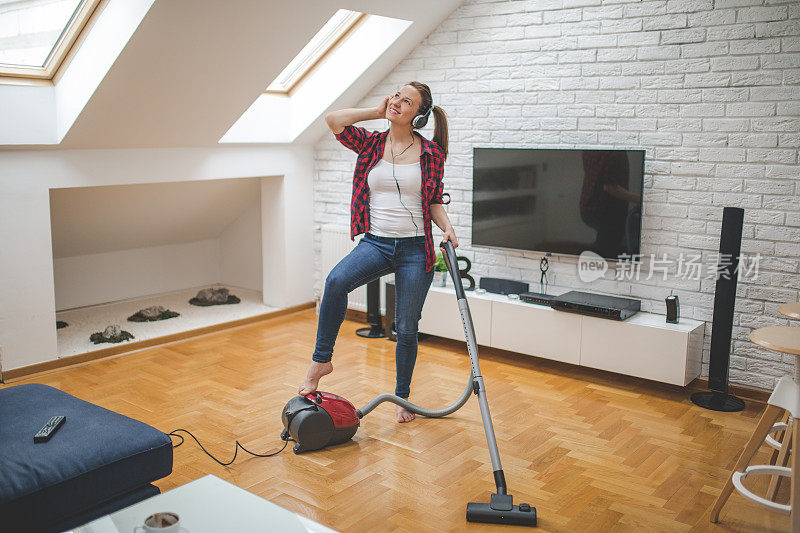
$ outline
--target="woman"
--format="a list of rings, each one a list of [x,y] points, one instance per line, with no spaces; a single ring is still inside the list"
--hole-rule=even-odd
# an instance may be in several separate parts
[[[410,384],[417,354],[417,330],[423,304],[432,280],[435,257],[431,220],[444,232],[443,240],[459,246],[453,228],[443,206],[442,179],[444,162],[447,156],[448,138],[446,115],[440,107],[434,106],[429,86],[418,82],[410,82],[375,108],[345,109],[329,113],[325,118],[331,130],[342,144],[358,154],[353,181],[353,194],[351,202],[351,237],[367,232],[351,253],[335,266],[327,277],[320,309],[316,345],[308,375],[298,392],[303,395],[316,391],[321,377],[332,372],[331,358],[335,341],[346,312],[347,294],[356,288],[389,273],[395,273],[396,299],[396,396],[409,398]],[[390,125],[388,131],[376,132],[353,126],[358,121],[386,118]],[[414,129],[423,126],[430,117],[435,118],[434,141],[427,140]],[[408,422],[415,418],[414,414],[397,406],[397,422]]]

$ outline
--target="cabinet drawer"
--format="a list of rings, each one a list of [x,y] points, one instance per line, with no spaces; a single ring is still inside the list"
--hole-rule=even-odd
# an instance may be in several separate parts
[[[466,341],[457,299],[454,292],[439,291],[432,288],[428,294],[422,312],[422,317],[419,324],[419,331],[447,338]],[[486,299],[472,298],[468,296],[467,300],[472,318],[477,343],[483,345],[491,345],[492,302]]]
[[[511,301],[507,302],[494,301],[492,311],[492,333],[493,347],[579,365],[581,340],[581,316],[557,311],[547,307]]]
[[[692,372],[687,372],[687,362],[689,334],[681,331],[675,331],[591,317],[583,317],[581,340],[581,365],[683,386],[694,377]]]

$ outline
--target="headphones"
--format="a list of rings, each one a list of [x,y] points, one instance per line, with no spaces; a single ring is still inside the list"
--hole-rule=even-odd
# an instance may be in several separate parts
[[[433,100],[432,100],[430,105],[426,113],[415,116],[411,123],[413,128],[420,128],[424,127],[427,123],[434,107]]]

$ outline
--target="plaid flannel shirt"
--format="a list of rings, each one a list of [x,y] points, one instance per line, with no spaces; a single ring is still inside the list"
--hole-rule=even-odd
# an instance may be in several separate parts
[[[383,155],[388,132],[369,131],[364,128],[350,125],[344,128],[342,132],[335,136],[343,145],[358,154],[353,179],[353,189],[351,203],[351,239],[362,233],[369,231],[369,191],[367,177],[372,168],[378,164]],[[432,270],[435,262],[435,254],[432,235],[432,221],[430,211],[430,204],[446,204],[443,200],[443,185],[444,153],[438,145],[420,135],[422,143],[422,153],[420,159],[422,179],[421,193],[425,241],[426,271]]]

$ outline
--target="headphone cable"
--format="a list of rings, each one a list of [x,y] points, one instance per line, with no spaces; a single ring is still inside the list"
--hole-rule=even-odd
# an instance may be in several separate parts
[[[395,157],[399,157],[409,149],[414,143],[414,135],[412,129],[412,141],[410,145],[404,149],[401,153],[396,156],[394,155],[393,146],[393,141],[390,134],[389,143],[390,141],[390,150],[392,158],[392,174],[397,188],[399,200],[402,206],[404,207],[411,217],[412,224],[415,226],[415,236],[418,236],[419,229],[414,219],[413,213],[407,207],[402,200],[402,196],[398,181],[395,174]]]

